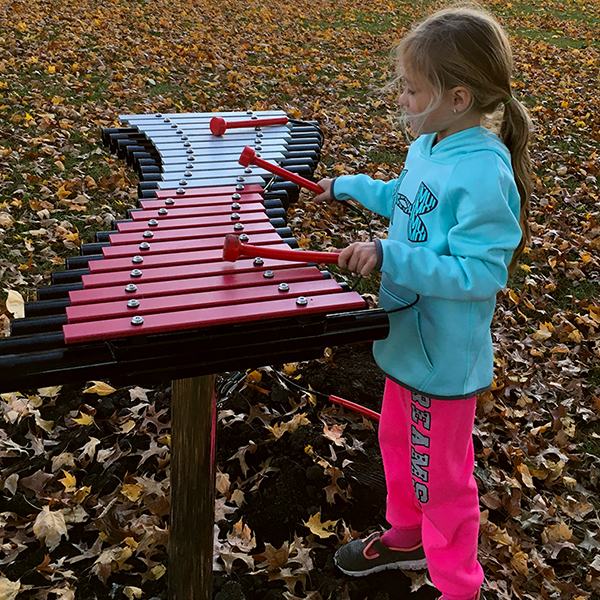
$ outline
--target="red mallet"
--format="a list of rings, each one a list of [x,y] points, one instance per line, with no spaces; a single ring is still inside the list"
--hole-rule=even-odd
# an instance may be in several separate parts
[[[288,181],[290,181],[317,194],[324,192],[323,188],[317,184],[285,169],[257,157],[253,148],[246,146],[242,152],[238,160],[239,164],[246,167],[251,164],[264,169]]]
[[[288,117],[282,116],[283,117],[278,117],[259,119],[255,119],[235,121],[226,121],[221,117],[215,117],[210,120],[210,131],[216,136],[222,136],[227,129],[252,127],[274,125],[283,125],[288,123]]]
[[[242,243],[237,235],[233,234],[226,234],[223,251],[223,260],[229,262],[234,262],[241,256],[252,257],[256,257],[305,262],[337,264],[339,253],[335,252],[298,251],[289,249],[275,248],[264,246],[258,246]]]
[[[329,400],[334,403],[343,406],[348,409],[361,414],[376,421],[380,421],[380,414],[367,408],[357,404],[333,395],[329,395]]]

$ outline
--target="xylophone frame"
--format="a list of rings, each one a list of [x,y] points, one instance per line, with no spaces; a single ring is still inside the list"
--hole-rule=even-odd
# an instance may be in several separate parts
[[[231,322],[198,329],[149,329],[142,336],[104,338],[82,335],[81,340],[54,332],[62,316],[46,318],[44,328],[29,333],[29,323],[19,325],[20,335],[0,342],[0,391],[4,391],[107,378],[120,385],[172,379],[171,492],[168,592],[169,600],[210,600],[212,596],[213,545],[214,531],[216,407],[214,393],[214,373],[315,358],[327,347],[384,338],[390,325],[383,310],[355,310],[356,303],[339,303],[333,313],[283,312],[276,318],[269,312],[261,314],[262,320],[241,323]],[[203,135],[190,134],[189,143],[179,127],[192,130],[201,121],[207,129],[208,115],[157,115],[151,117],[133,115],[120,118],[131,126],[124,130],[106,130],[105,143],[114,131],[117,154],[137,165],[146,178],[139,185],[140,199],[148,199],[148,205],[162,204],[175,186],[183,186],[174,193],[184,195],[185,189],[207,186],[207,182],[218,176],[219,185],[232,186],[243,180],[248,187],[265,184],[263,175],[272,168],[258,169],[233,172],[230,158],[249,142],[234,131],[220,139],[219,145],[227,149],[215,168],[206,157],[216,142]],[[139,229],[139,217],[148,219],[149,211],[141,215],[133,211],[131,221],[123,224],[105,258],[128,256],[129,232]],[[302,144],[290,143],[289,164],[300,173],[311,168],[297,165],[317,146],[312,133],[299,133]],[[255,146],[264,145],[264,157],[276,161],[284,148],[276,138],[276,128],[256,134]],[[279,265],[271,276],[273,283],[308,281],[307,275],[287,273],[285,265]],[[71,278],[60,278],[63,284],[44,291],[42,302],[60,303]],[[169,241],[157,242],[169,246],[168,253],[182,240],[191,239],[185,221]],[[97,289],[88,279],[101,277],[99,262],[89,264],[87,288]],[[144,161],[155,162],[148,151],[151,144],[158,151],[165,173]],[[294,190],[279,180],[270,188],[283,190],[293,199]],[[275,110],[262,116],[281,121],[283,115]],[[190,287],[183,278],[176,286],[180,294]],[[240,121],[240,113],[220,113],[226,118]],[[271,221],[271,229],[279,234],[284,225],[275,225],[276,218]],[[180,165],[192,161],[189,172],[181,171]],[[255,226],[251,219],[245,217],[249,233]],[[96,242],[113,242],[109,234]],[[273,244],[272,236],[258,243]],[[76,309],[79,303],[72,299],[71,308]],[[296,182],[307,181],[298,174]]]

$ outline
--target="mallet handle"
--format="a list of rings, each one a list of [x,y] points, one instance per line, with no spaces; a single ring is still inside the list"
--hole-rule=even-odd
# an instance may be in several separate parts
[[[282,248],[272,248],[268,246],[254,246],[249,244],[241,243],[239,252],[242,256],[268,258],[273,259],[332,264],[337,264],[339,256],[338,252],[299,251]]]
[[[341,405],[355,412],[359,413],[372,419],[378,421],[380,420],[380,414],[367,408],[357,404],[333,395],[329,395],[329,400],[334,403]]]
[[[246,154],[248,162],[279,176],[288,181],[290,181],[317,194],[324,192],[323,188],[317,184],[296,174],[264,160],[256,156],[254,150],[247,146],[243,151],[242,155]],[[244,165],[245,163],[240,158],[240,164]]]
[[[287,116],[269,118],[225,121],[222,117],[214,117],[211,119],[210,126],[211,131],[214,135],[221,136],[227,129],[276,125],[283,125],[288,123],[288,118]]]
[[[283,116],[281,117],[277,117],[254,119],[242,120],[238,121],[234,120],[226,122],[228,129],[237,128],[264,126],[275,125],[282,125],[288,123],[288,117]]]

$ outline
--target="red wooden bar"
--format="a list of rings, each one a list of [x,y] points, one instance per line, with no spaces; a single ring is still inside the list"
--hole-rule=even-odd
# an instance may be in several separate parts
[[[160,189],[155,191],[155,195],[158,200],[170,198],[176,199],[183,197],[211,196],[241,194],[240,195],[256,193],[262,195],[263,191],[261,186],[254,184],[239,186],[231,185],[223,186],[192,187],[184,189],[179,194],[176,190]]]
[[[255,212],[244,213],[243,218],[236,219],[233,213],[229,215],[220,215],[190,218],[160,219],[159,220],[153,219],[142,221],[119,223],[116,229],[121,233],[128,233],[147,230],[154,231],[158,231],[163,229],[188,228],[229,224],[238,222],[247,223],[269,221],[269,220],[263,209]]]
[[[263,202],[263,198],[261,194],[255,193],[238,194],[239,197],[233,197],[229,194],[225,195],[203,196],[202,195],[192,196],[179,196],[174,198],[170,197],[163,200],[143,200],[139,203],[144,210],[148,210],[164,208],[176,208],[184,206],[206,206],[222,204],[226,205],[230,205],[235,202],[242,204],[246,204],[250,202]],[[166,202],[170,200],[173,202]]]
[[[190,218],[206,216],[215,216],[226,215],[231,216],[234,212],[243,216],[247,213],[265,211],[262,202],[254,202],[238,203],[229,201],[227,204],[199,205],[172,208],[150,209],[131,213],[131,217],[133,221],[141,221],[151,219],[156,219],[167,220],[179,218]]]
[[[229,290],[241,287],[253,287],[265,284],[265,272],[256,270],[242,273],[231,273],[209,276],[200,276],[187,279],[149,283],[135,283],[135,290],[127,291],[123,285],[111,285],[100,288],[78,290],[69,292],[70,305],[90,304],[120,300],[128,300],[133,298],[150,297],[169,294],[180,294],[216,290]],[[323,279],[322,273],[315,266],[305,267],[295,267],[278,269],[268,272],[268,283],[288,283],[311,280],[315,281]]]
[[[163,295],[137,300],[132,304],[124,300],[90,305],[68,306],[66,312],[70,323],[75,323],[138,315],[172,312],[193,309],[199,309],[217,306],[223,307],[235,304],[279,299],[283,297],[295,297],[340,292],[342,287],[335,280],[322,278],[318,280],[311,280],[294,283],[273,284],[254,287],[243,287],[225,290],[221,289],[213,291],[189,294]]]
[[[208,327],[219,325],[297,316],[330,311],[350,310],[364,308],[366,303],[356,291],[318,296],[305,297],[306,304],[299,304],[300,298],[290,298],[261,302],[254,302],[224,307],[213,307],[168,313],[146,315],[139,324],[132,323],[133,319],[129,317],[90,322],[63,325],[64,338],[67,344],[109,339],[116,339],[144,334],[150,334]]]
[[[180,241],[152,242],[140,248],[140,244],[125,244],[117,246],[108,246],[102,249],[102,253],[106,259],[112,258],[131,257],[142,254],[142,256],[166,253],[195,251],[222,248],[223,242],[223,236],[216,236],[207,238],[193,238]],[[253,234],[248,237],[248,241],[255,245],[260,245],[281,242],[281,237],[274,231],[270,232]]]
[[[133,269],[129,271],[121,271],[114,273],[104,273],[85,275],[81,278],[85,288],[100,288],[106,286],[118,284],[131,284],[146,283],[156,281],[166,281],[203,275],[231,274],[260,269],[251,258],[232,263],[218,262],[187,265],[175,267],[163,267],[143,269]],[[292,267],[299,262],[271,259],[265,259],[260,267],[261,271],[265,269],[276,269]]]
[[[139,253],[133,257],[129,258],[117,258],[91,262],[89,266],[90,273],[94,274],[99,273],[116,273],[122,271],[130,271],[133,269],[146,269],[159,267],[174,266],[178,266],[190,264],[197,264],[222,261],[223,249],[210,249],[206,250],[140,256]],[[279,243],[265,244],[257,248],[275,248],[288,250],[294,252],[288,244],[282,244],[280,238]]]
[[[197,239],[221,236],[223,240],[226,234],[235,232],[235,223],[231,221],[228,223],[217,226],[197,227],[195,228],[191,227],[179,229],[168,228],[163,230],[157,230],[148,228],[144,231],[139,230],[131,233],[124,233],[108,236],[112,245],[119,245],[126,244],[159,241],[170,241],[192,239]],[[242,227],[239,231],[248,234],[273,232],[274,228],[268,219],[257,222],[247,222],[241,223]],[[147,236],[143,234],[151,234]]]

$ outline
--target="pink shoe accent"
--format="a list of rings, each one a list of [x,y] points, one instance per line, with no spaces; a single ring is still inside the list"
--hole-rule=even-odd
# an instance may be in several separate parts
[[[414,546],[409,548],[403,547],[405,548],[397,547],[390,547],[388,546],[389,549],[393,551],[400,551],[407,552],[414,551],[421,547],[423,543],[419,543]],[[478,600],[477,598],[473,600]]]
[[[371,560],[379,557],[379,553],[375,550],[372,549],[373,544],[381,538],[377,535],[374,535],[369,543],[368,543],[363,551],[363,555],[367,560]],[[365,541],[368,539],[370,538],[366,538]]]

